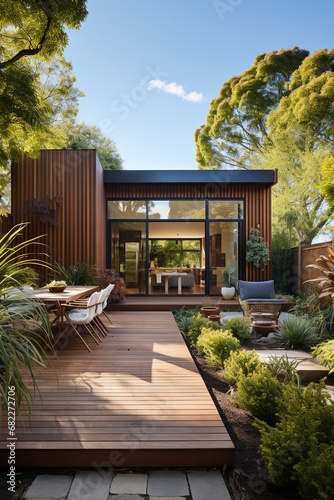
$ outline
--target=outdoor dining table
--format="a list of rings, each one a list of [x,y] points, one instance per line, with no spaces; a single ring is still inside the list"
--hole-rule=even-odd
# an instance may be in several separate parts
[[[68,303],[88,296],[96,291],[100,290],[100,286],[67,286],[63,292],[52,293],[47,289],[43,288],[34,290],[32,294],[34,298],[38,299],[46,305],[50,305],[55,304],[57,308],[57,315],[60,320],[60,325],[62,330],[63,324],[63,319],[65,307]]]

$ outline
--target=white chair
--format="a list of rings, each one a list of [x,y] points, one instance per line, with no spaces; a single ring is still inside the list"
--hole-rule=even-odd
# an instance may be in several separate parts
[[[62,323],[68,324],[56,341],[55,346],[58,342],[68,330],[70,327],[74,331],[89,351],[90,353],[91,350],[75,326],[82,326],[87,333],[92,337],[94,341],[98,344],[101,339],[94,329],[91,324],[96,316],[97,303],[100,296],[100,292],[94,292],[89,298],[86,304],[70,303],[65,305],[64,315],[61,319]],[[73,309],[73,304],[76,307]]]
[[[109,284],[107,288],[106,286],[106,295],[101,314],[103,314],[107,319],[112,326],[113,326],[113,324],[108,315],[104,311],[107,306],[109,297],[115,285],[116,284]]]

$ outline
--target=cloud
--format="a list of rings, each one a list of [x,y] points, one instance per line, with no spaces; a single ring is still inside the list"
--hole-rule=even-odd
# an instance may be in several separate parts
[[[180,98],[189,102],[202,102],[204,97],[202,93],[195,91],[190,92],[186,93],[182,85],[178,84],[174,82],[166,84],[168,83],[158,80],[151,80],[148,84],[148,90],[157,89],[161,90],[164,92],[169,93],[175,95]]]

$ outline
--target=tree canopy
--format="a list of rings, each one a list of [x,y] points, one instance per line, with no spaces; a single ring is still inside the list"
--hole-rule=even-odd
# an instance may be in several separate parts
[[[293,230],[297,243],[310,243],[319,232],[327,229],[334,213],[334,207],[320,187],[326,168],[321,169],[321,164],[333,155],[334,139],[334,50],[318,50],[311,55],[305,50],[296,48],[271,52],[259,55],[250,69],[224,83],[218,98],[212,101],[206,123],[195,132],[198,165],[200,169],[209,169],[237,167],[246,169],[279,168],[279,184],[274,189],[274,218],[277,230],[282,222]]]
[[[117,170],[122,169],[122,165],[123,161],[118,152],[114,141],[103,135],[102,131],[99,127],[86,125],[83,121],[70,127],[66,131],[67,137],[65,143],[65,147],[69,149],[96,149],[100,158],[103,168],[107,170]]]

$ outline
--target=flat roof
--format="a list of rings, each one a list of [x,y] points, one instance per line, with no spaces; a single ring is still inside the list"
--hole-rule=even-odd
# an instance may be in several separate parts
[[[104,184],[145,184],[186,183],[209,184],[213,183],[232,184],[260,184],[270,186],[277,182],[277,170],[104,170]]]

